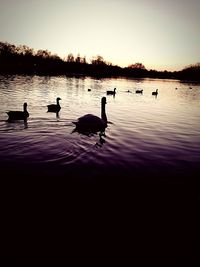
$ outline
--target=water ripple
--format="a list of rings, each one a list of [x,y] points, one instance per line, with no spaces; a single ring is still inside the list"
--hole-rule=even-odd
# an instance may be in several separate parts
[[[1,101],[0,110],[0,159],[3,167],[5,163],[15,164],[22,167],[28,165],[29,172],[42,169],[37,166],[42,166],[46,173],[50,175],[53,165],[56,170],[61,169],[64,173],[67,166],[81,172],[84,166],[90,169],[91,173],[105,172],[109,169],[115,171],[121,169],[125,173],[130,172],[131,176],[135,171],[146,169],[154,173],[161,166],[171,170],[189,168],[194,165],[200,165],[200,87],[196,84],[192,90],[187,90],[187,85],[180,85],[178,81],[143,80],[139,85],[135,80],[119,79],[111,79],[97,80],[89,78],[83,79],[60,77],[33,77],[13,76],[9,78],[0,76],[0,97]],[[88,136],[74,132],[75,127],[72,122],[85,113],[91,113],[100,116],[100,102],[107,89],[117,87],[117,93],[115,98],[108,96],[106,109],[109,123],[103,138],[96,134]],[[24,101],[28,102],[28,108],[30,115],[27,123],[22,122],[8,123],[6,110],[21,110]],[[61,96],[61,110],[58,117],[53,113],[47,113],[47,105],[54,102],[57,96]],[[159,89],[158,98],[152,97],[151,93],[155,88]],[[138,95],[134,93],[138,86],[143,90],[143,95]],[[87,88],[93,88],[89,94]],[[127,94],[127,89],[133,92]],[[176,87],[181,89],[174,91]]]

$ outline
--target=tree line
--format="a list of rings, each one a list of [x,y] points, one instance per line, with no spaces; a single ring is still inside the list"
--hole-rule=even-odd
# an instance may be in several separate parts
[[[168,71],[147,70],[142,63],[135,63],[123,68],[106,61],[102,56],[98,55],[94,57],[88,63],[85,57],[81,57],[79,53],[76,57],[71,53],[67,55],[63,60],[57,54],[53,54],[47,50],[35,50],[25,45],[16,46],[5,42],[0,42],[0,74],[8,74],[53,75],[80,75],[100,77],[117,77],[146,78],[146,77],[153,78],[174,79],[187,80],[200,81],[200,63],[188,66],[181,70],[172,72]]]

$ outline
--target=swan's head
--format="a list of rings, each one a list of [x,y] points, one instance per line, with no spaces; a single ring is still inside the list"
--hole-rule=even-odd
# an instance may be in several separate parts
[[[23,106],[24,106],[25,110],[27,107],[27,103],[25,102]]]
[[[61,98],[59,97],[57,97],[57,101],[61,100]]]
[[[102,105],[104,105],[108,102],[106,102],[106,97],[102,97],[101,101]]]

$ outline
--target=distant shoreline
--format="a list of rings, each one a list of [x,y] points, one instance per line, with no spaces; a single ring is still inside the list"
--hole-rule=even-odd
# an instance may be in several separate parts
[[[120,78],[127,79],[140,80],[147,79],[152,80],[156,79],[161,80],[170,80],[177,81],[183,83],[192,83],[199,84],[200,82],[200,78],[199,80],[185,79],[180,79],[173,77],[155,77],[157,76],[152,77],[146,76],[142,77],[126,76],[119,75],[119,76],[114,75],[110,76],[97,75],[93,75],[78,73],[45,73],[37,73],[23,72],[25,73],[19,72],[4,72],[0,71],[0,75],[2,76],[9,75],[13,75],[32,76],[48,76],[52,77],[63,76],[77,78],[89,77],[93,78],[102,79],[111,78],[116,79]]]
[[[90,64],[87,62],[85,57],[81,57],[78,54],[75,58],[72,53],[68,55],[65,60],[62,59],[58,56],[46,50],[42,50],[34,51],[33,49],[26,46],[17,46],[4,42],[0,42],[0,74],[5,75],[19,75],[17,74],[26,75],[53,76],[65,75],[68,76],[86,76],[102,78],[116,78],[120,77],[140,79],[145,78],[168,79],[193,82],[200,82],[200,62],[186,67],[182,70],[178,71],[159,71],[151,69],[148,71],[142,63],[135,63],[123,68],[105,61],[102,56],[97,56],[92,59]]]

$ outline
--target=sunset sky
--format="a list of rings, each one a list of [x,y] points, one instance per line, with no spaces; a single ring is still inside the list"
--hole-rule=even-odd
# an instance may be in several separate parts
[[[179,70],[190,64],[194,64],[200,61],[200,0],[84,0],[0,0],[0,41],[7,42],[17,45],[26,45],[36,50],[41,49],[46,49],[64,58],[69,53],[84,55],[89,63],[92,56],[101,55],[105,60],[123,67],[139,61],[144,64],[147,69],[168,70]]]

